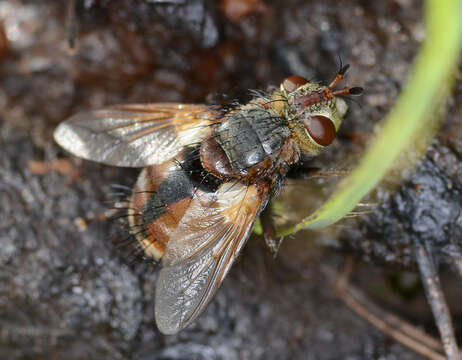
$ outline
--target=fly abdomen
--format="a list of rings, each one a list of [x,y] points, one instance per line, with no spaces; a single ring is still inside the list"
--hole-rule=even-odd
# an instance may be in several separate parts
[[[219,179],[210,175],[202,168],[198,153],[199,149],[192,147],[182,149],[182,153],[175,158],[156,166],[151,166],[144,169],[139,176],[131,196],[128,215],[131,232],[139,243],[146,257],[158,260],[162,258],[172,233],[188,209],[198,191],[211,197],[223,182]]]

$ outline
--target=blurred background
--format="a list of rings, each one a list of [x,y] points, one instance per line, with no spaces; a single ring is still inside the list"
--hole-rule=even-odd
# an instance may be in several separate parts
[[[433,243],[434,255],[441,264],[443,286],[451,308],[458,337],[462,338],[462,280],[452,273],[447,254],[460,251],[462,240],[462,89],[460,73],[443,127],[414,174],[403,184],[389,180],[365,200],[367,213],[347,219],[323,231],[305,231],[285,240],[275,260],[259,236],[252,237],[208,309],[193,325],[176,336],[163,336],[156,330],[153,313],[155,270],[143,264],[128,264],[127,255],[113,245],[123,234],[119,224],[106,220],[112,184],[133,185],[139,170],[108,167],[70,157],[53,142],[52,133],[58,123],[77,112],[120,103],[166,102],[205,103],[224,93],[236,98],[251,89],[267,89],[293,74],[329,84],[339,67],[339,60],[352,64],[344,85],[365,87],[365,94],[352,103],[337,140],[313,165],[342,171],[352,167],[374,134],[380,131],[379,122],[391,108],[406,79],[425,33],[421,0],[364,1],[252,0],[87,0],[63,1],[1,0],[0,13],[0,359],[314,359],[421,359],[353,313],[335,294],[326,278],[326,269],[339,272],[346,259],[355,259],[351,282],[376,303],[438,337],[415,267],[411,241],[417,237]],[[289,181],[281,195],[279,223],[294,222],[310,214],[334,188],[334,179],[316,179],[308,181]]]

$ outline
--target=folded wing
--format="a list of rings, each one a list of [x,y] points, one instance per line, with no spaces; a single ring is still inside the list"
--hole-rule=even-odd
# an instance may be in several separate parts
[[[59,125],[54,134],[56,142],[71,153],[82,158],[116,166],[131,167],[141,167],[161,163],[172,158],[179,153],[184,146],[199,143],[211,134],[211,126],[216,120],[216,114],[204,105],[193,105],[166,103],[156,104],[139,104],[115,106],[104,109],[77,114]]]
[[[180,331],[200,315],[210,301],[223,280],[242,247],[250,235],[254,222],[260,211],[266,205],[268,192],[264,184],[256,184],[248,186],[238,183],[225,183],[214,193],[202,193],[198,191],[191,205],[171,237],[162,261],[163,266],[157,282],[155,311],[157,326],[164,334],[172,334]]]

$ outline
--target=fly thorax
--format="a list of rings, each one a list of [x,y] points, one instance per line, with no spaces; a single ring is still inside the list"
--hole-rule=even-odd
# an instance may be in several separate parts
[[[216,127],[215,134],[215,140],[220,145],[230,162],[232,168],[238,171],[244,171],[255,166],[268,158],[273,159],[278,154],[286,139],[290,137],[290,130],[288,129],[286,120],[282,117],[273,109],[254,104],[250,104],[228,114],[223,122]]]

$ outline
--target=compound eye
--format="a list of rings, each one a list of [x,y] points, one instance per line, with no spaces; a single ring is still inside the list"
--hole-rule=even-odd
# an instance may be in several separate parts
[[[282,85],[284,89],[288,92],[292,92],[301,86],[307,84],[308,80],[300,76],[292,75],[294,76],[290,76],[283,80]]]
[[[309,116],[305,121],[305,127],[309,134],[313,139],[316,143],[322,146],[327,146],[332,143],[335,137],[336,133],[335,127],[332,121],[328,118],[324,116],[318,115],[313,116]]]

